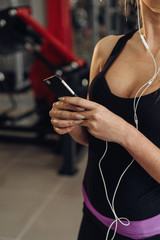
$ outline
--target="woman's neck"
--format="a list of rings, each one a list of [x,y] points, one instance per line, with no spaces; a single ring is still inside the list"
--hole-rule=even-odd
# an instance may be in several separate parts
[[[144,36],[151,50],[155,52],[160,49],[160,13],[156,13],[152,11],[152,10],[147,7],[142,3],[142,18],[143,24],[142,33]]]

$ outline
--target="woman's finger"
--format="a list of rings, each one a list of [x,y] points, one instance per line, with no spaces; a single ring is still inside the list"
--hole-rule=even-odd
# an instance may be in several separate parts
[[[61,135],[71,132],[74,128],[74,127],[61,128],[55,127],[54,128],[54,129],[57,133]]]
[[[83,108],[87,110],[91,110],[95,108],[97,105],[97,103],[91,101],[78,97],[63,97],[58,99],[61,101],[69,104],[75,105],[75,106]]]
[[[55,119],[51,119],[51,122],[54,127],[63,128],[73,127],[78,125],[82,123],[84,121],[82,120],[63,120]]]
[[[53,104],[52,108],[55,109],[68,110],[77,112],[75,111],[84,111],[85,109],[81,107],[78,107],[72,104],[67,103],[62,101],[60,101],[53,103]]]
[[[82,112],[75,112],[62,110],[56,109],[52,109],[49,113],[49,114],[51,118],[52,119],[57,118],[57,119],[72,120],[84,120],[85,118],[86,117],[82,115]]]

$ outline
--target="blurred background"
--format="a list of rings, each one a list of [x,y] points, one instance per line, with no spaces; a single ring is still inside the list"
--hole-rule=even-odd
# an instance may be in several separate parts
[[[69,135],[60,136],[55,133],[50,123],[48,114],[53,102],[57,101],[56,97],[44,85],[43,80],[53,74],[57,74],[65,79],[78,95],[85,98],[87,93],[89,77],[89,71],[92,54],[96,43],[102,38],[111,34],[123,34],[136,27],[136,21],[135,6],[128,1],[126,7],[117,0],[0,0],[0,240],[70,240],[77,239],[82,213],[83,202],[81,190],[81,185],[87,160],[87,149],[74,142]]]

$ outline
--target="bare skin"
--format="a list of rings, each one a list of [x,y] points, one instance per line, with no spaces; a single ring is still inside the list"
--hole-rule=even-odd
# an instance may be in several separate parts
[[[159,1],[155,0],[143,0],[143,3],[147,6],[154,12],[156,13],[160,13],[160,10]]]
[[[60,99],[57,103],[54,103],[51,111],[50,112],[51,122],[56,132],[62,134],[69,133],[78,142],[85,145],[88,145],[88,141],[86,131],[98,138],[110,142],[115,142],[122,145],[133,157],[154,179],[160,183],[160,149],[151,142],[133,126],[101,105],[91,101],[76,97],[77,98],[65,97]],[[150,55],[141,42],[138,31],[127,43],[122,52],[110,68],[106,74],[106,80],[112,93],[123,98],[133,98],[140,87],[148,81],[154,75],[154,65]],[[160,45],[159,41],[160,31],[160,15],[152,11],[151,8],[146,6],[141,0],[143,19],[143,29],[141,30],[144,35],[149,46],[158,64],[160,64]],[[90,83],[102,68],[113,48],[120,36],[110,36],[103,39],[96,45],[93,56],[90,74]],[[144,94],[148,94],[160,88],[159,75],[152,85]],[[160,1],[155,0],[159,3],[160,7]]]

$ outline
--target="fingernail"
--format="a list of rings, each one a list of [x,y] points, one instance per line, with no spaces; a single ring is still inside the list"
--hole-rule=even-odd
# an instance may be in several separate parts
[[[85,109],[80,107],[76,107],[77,111],[84,111]]]
[[[66,99],[63,97],[59,97],[58,100],[60,101],[64,101]]]
[[[73,122],[76,124],[79,124],[83,122],[83,120],[78,120]]]
[[[82,115],[78,114],[74,116],[76,117],[74,118],[82,120],[86,118]]]

